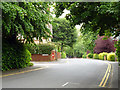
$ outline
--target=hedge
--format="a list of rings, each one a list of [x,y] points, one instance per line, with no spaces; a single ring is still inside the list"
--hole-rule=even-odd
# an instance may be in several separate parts
[[[107,54],[107,60],[111,61],[115,61],[115,53],[111,53]]]
[[[61,58],[66,58],[66,53],[64,52],[61,53]]]
[[[2,71],[10,70],[11,69],[15,69],[27,67],[30,62],[31,58],[31,53],[25,48],[24,44],[22,44],[16,40],[17,41],[13,41],[8,39],[3,39],[3,40],[2,44],[3,42],[2,49]]]
[[[55,49],[55,45],[51,44],[37,44],[39,45],[33,44],[26,44],[27,49],[32,53],[30,54],[51,54],[51,51]]]
[[[109,53],[104,52],[99,54],[99,59],[104,60],[104,57],[105,55],[107,60],[107,54]]]
[[[93,54],[93,58],[95,59],[99,59],[99,54]]]
[[[91,53],[90,52],[87,56],[90,58],[93,58],[93,54]]]

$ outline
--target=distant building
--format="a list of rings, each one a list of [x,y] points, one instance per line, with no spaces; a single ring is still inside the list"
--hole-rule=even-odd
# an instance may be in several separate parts
[[[37,44],[42,43],[46,43],[51,42],[52,35],[51,34],[50,38],[46,39],[44,37],[40,38],[42,39],[42,41],[38,40],[40,39],[34,38],[34,42]],[[19,34],[17,37],[19,38],[17,39],[22,41],[20,42],[24,42],[27,41],[23,38],[24,37]],[[49,28],[51,33],[52,34],[53,34],[52,27],[52,25],[51,24],[47,24],[47,28]]]

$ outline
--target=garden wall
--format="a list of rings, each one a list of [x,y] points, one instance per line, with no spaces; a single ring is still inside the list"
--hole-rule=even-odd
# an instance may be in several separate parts
[[[32,57],[32,61],[53,61],[61,58],[61,54],[62,53],[58,52],[56,54],[54,50],[52,50],[50,55],[42,54],[32,54],[31,59]]]

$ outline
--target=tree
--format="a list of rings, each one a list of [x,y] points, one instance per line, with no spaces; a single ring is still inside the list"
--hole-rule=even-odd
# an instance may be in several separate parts
[[[41,37],[48,38],[50,34],[50,30],[48,29],[46,24],[51,23],[50,21],[51,15],[50,17],[49,5],[51,3],[46,2],[42,3],[44,2],[39,2],[35,3],[31,2],[3,2],[2,5],[2,25],[3,23],[2,28],[2,35],[3,33],[2,37],[5,38],[11,38],[11,41],[15,41],[16,37],[17,39],[18,34],[19,34],[25,38],[23,39],[25,39],[30,42],[33,42],[33,38],[36,37],[38,40],[38,37],[41,41]]]
[[[85,24],[83,25],[85,29],[82,31],[85,32],[90,31],[88,30],[94,31],[94,32],[99,30],[99,35],[101,35],[101,36],[105,34],[105,33],[110,34],[109,37],[111,34],[112,32],[112,35],[118,36],[120,33],[120,11],[119,13],[120,6],[120,2],[57,2],[56,5],[56,16],[58,17],[62,14],[64,9],[66,9],[70,11],[70,12],[71,13],[66,15],[66,19],[68,19],[71,23],[72,26],[79,25],[81,23]]]
[[[53,23],[53,37],[52,41],[55,42],[60,42],[61,44],[61,48],[62,48],[67,45],[68,46],[72,47],[75,42],[76,42],[76,37],[77,39],[76,34],[76,29],[75,28],[71,28],[69,21],[68,21],[64,18],[55,18],[53,21],[54,25]]]
[[[111,52],[115,52],[114,41],[110,38],[108,38],[104,40],[102,39],[106,37],[104,36],[98,36],[98,38],[95,42],[96,45],[94,49],[94,53],[100,54],[98,53],[106,52],[110,53]]]
[[[17,37],[19,34],[24,37],[23,38],[29,42],[33,42],[33,38],[35,37],[40,40],[41,40],[41,37],[47,38],[49,37],[51,33],[49,29],[47,28],[47,24],[51,23],[50,18],[51,20],[51,17],[50,12],[48,8],[50,3],[46,2],[39,2],[35,3],[31,2],[3,2],[1,7],[2,11],[2,45],[3,43],[2,50],[3,54],[2,55],[2,70],[6,70],[18,68],[22,68],[26,67],[30,65],[31,55],[31,54],[26,48],[24,45],[24,43],[19,42]]]
[[[95,47],[95,43],[94,43],[97,38],[97,34],[99,33],[94,33],[90,31],[89,32],[85,34],[81,33],[80,36],[79,36],[77,41],[74,45],[74,49],[75,51],[79,51],[80,53],[84,53],[88,51],[89,50],[92,54],[93,52],[93,48]]]

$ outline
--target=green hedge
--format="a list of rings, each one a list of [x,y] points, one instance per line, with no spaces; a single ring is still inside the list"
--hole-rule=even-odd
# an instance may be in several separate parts
[[[107,54],[109,53],[104,52],[99,54],[99,59],[104,60],[104,57],[105,55],[107,60]]]
[[[24,44],[22,44],[19,42],[17,40],[13,42],[12,40],[4,39],[3,40],[2,45],[3,43],[2,48],[2,70],[4,71],[12,69],[21,68],[27,67],[30,62],[31,58],[31,53],[25,48]]]
[[[91,53],[90,52],[87,56],[90,58],[93,58],[93,54]]]
[[[30,54],[51,54],[51,52],[54,48],[55,50],[55,45],[51,44],[37,44],[39,45],[33,44],[26,44],[27,49],[32,53]]]
[[[115,53],[111,53],[107,54],[107,60],[111,61],[115,61]]]
[[[82,56],[82,58],[87,58],[87,54],[85,52]]]
[[[66,58],[66,53],[65,52],[61,52],[61,58]]]
[[[93,58],[95,59],[99,59],[99,54],[93,54]]]

